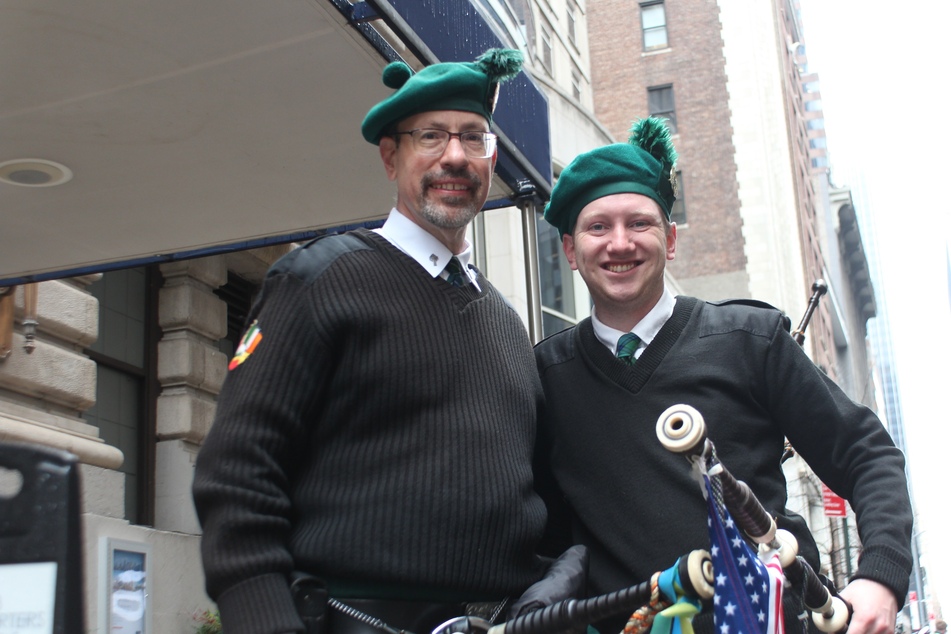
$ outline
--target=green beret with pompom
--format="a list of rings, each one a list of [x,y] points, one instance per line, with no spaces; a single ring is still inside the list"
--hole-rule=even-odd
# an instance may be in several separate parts
[[[578,216],[587,204],[605,196],[622,193],[635,193],[649,197],[657,203],[668,220],[677,194],[676,174],[674,170],[677,158],[668,129],[663,120],[651,117],[637,121],[633,126],[627,143],[615,143],[578,155],[560,174],[544,212],[544,218],[564,236],[573,232]]]
[[[387,128],[410,116],[424,112],[442,110],[458,110],[479,114],[491,123],[500,83],[517,75],[521,70],[523,58],[519,51],[511,49],[489,49],[474,62],[446,62],[429,65],[415,74],[408,65],[401,61],[392,62],[383,69],[382,80],[384,85],[395,90],[393,94],[371,108],[362,122],[362,136],[370,143],[378,144]]]

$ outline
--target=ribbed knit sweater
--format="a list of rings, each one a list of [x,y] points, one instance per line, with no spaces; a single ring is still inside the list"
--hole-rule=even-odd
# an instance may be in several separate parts
[[[300,631],[301,624],[290,607],[287,576],[294,569],[325,578],[336,597],[362,595],[431,600],[483,600],[518,594],[542,575],[543,567],[534,553],[545,522],[545,506],[533,491],[531,465],[537,411],[542,395],[529,340],[519,316],[486,279],[479,277],[480,288],[458,288],[430,275],[381,236],[364,230],[318,240],[293,252],[271,267],[250,318],[260,328],[262,339],[245,361],[229,372],[220,396],[215,421],[198,456],[193,491],[203,531],[202,552],[209,596],[218,602],[228,634]]]
[[[849,399],[805,354],[786,330],[779,310],[731,303],[715,304],[679,296],[673,314],[633,366],[620,362],[596,337],[589,319],[536,345],[536,355],[546,397],[546,407],[538,425],[541,440],[539,485],[551,502],[552,533],[561,538],[555,550],[569,543],[586,544],[590,555],[589,586],[592,594],[602,594],[645,581],[694,548],[709,548],[704,497],[686,459],[663,448],[654,432],[659,417],[669,406],[682,403],[695,407],[703,416],[722,462],[736,478],[746,482],[779,525],[798,536],[801,554],[818,570],[818,550],[802,519],[786,509],[786,483],[780,464],[785,436],[825,484],[850,501],[856,515],[863,549],[856,576],[875,580],[890,588],[902,606],[911,568],[910,537],[912,522],[903,457],[874,413]],[[611,634],[623,625],[623,619],[601,632]]]

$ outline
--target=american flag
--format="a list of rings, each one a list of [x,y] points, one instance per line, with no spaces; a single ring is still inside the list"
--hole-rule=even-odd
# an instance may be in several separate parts
[[[722,495],[715,495],[715,489],[719,494],[719,482],[712,484],[709,476],[704,475],[707,492],[708,520],[714,576],[714,622],[718,634],[784,634],[782,603],[783,574],[778,555],[772,551],[763,552],[762,558],[741,536],[732,518],[722,502]]]

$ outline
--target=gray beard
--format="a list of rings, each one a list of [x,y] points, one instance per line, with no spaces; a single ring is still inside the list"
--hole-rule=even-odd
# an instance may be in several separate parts
[[[481,208],[471,203],[456,205],[451,197],[446,204],[438,204],[431,201],[426,196],[430,183],[437,178],[433,177],[423,177],[421,184],[421,193],[417,202],[420,215],[427,221],[439,228],[452,230],[466,227],[479,212]],[[437,177],[464,177],[468,179],[473,189],[479,189],[482,184],[481,179],[474,175],[465,172],[455,173],[444,172]],[[465,199],[470,198],[467,190]],[[464,199],[460,197],[460,203]]]
[[[451,214],[447,212],[445,207],[426,200],[420,200],[419,212],[422,217],[433,225],[443,229],[458,229],[466,227],[478,213],[479,209],[470,204],[460,207],[451,207],[452,210],[456,212]]]

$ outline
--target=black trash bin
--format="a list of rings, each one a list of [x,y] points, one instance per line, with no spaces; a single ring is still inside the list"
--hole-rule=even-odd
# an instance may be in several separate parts
[[[77,458],[71,453],[33,444],[0,442],[0,471],[3,477],[0,485],[0,580],[56,578],[49,588],[30,587],[31,598],[54,593],[52,631],[56,634],[81,634],[85,629],[82,564],[80,510],[80,488]],[[38,611],[28,612],[0,595],[0,619],[7,619],[16,626],[18,618],[23,626],[33,627],[50,615]],[[39,627],[23,631],[51,631],[47,622]]]

